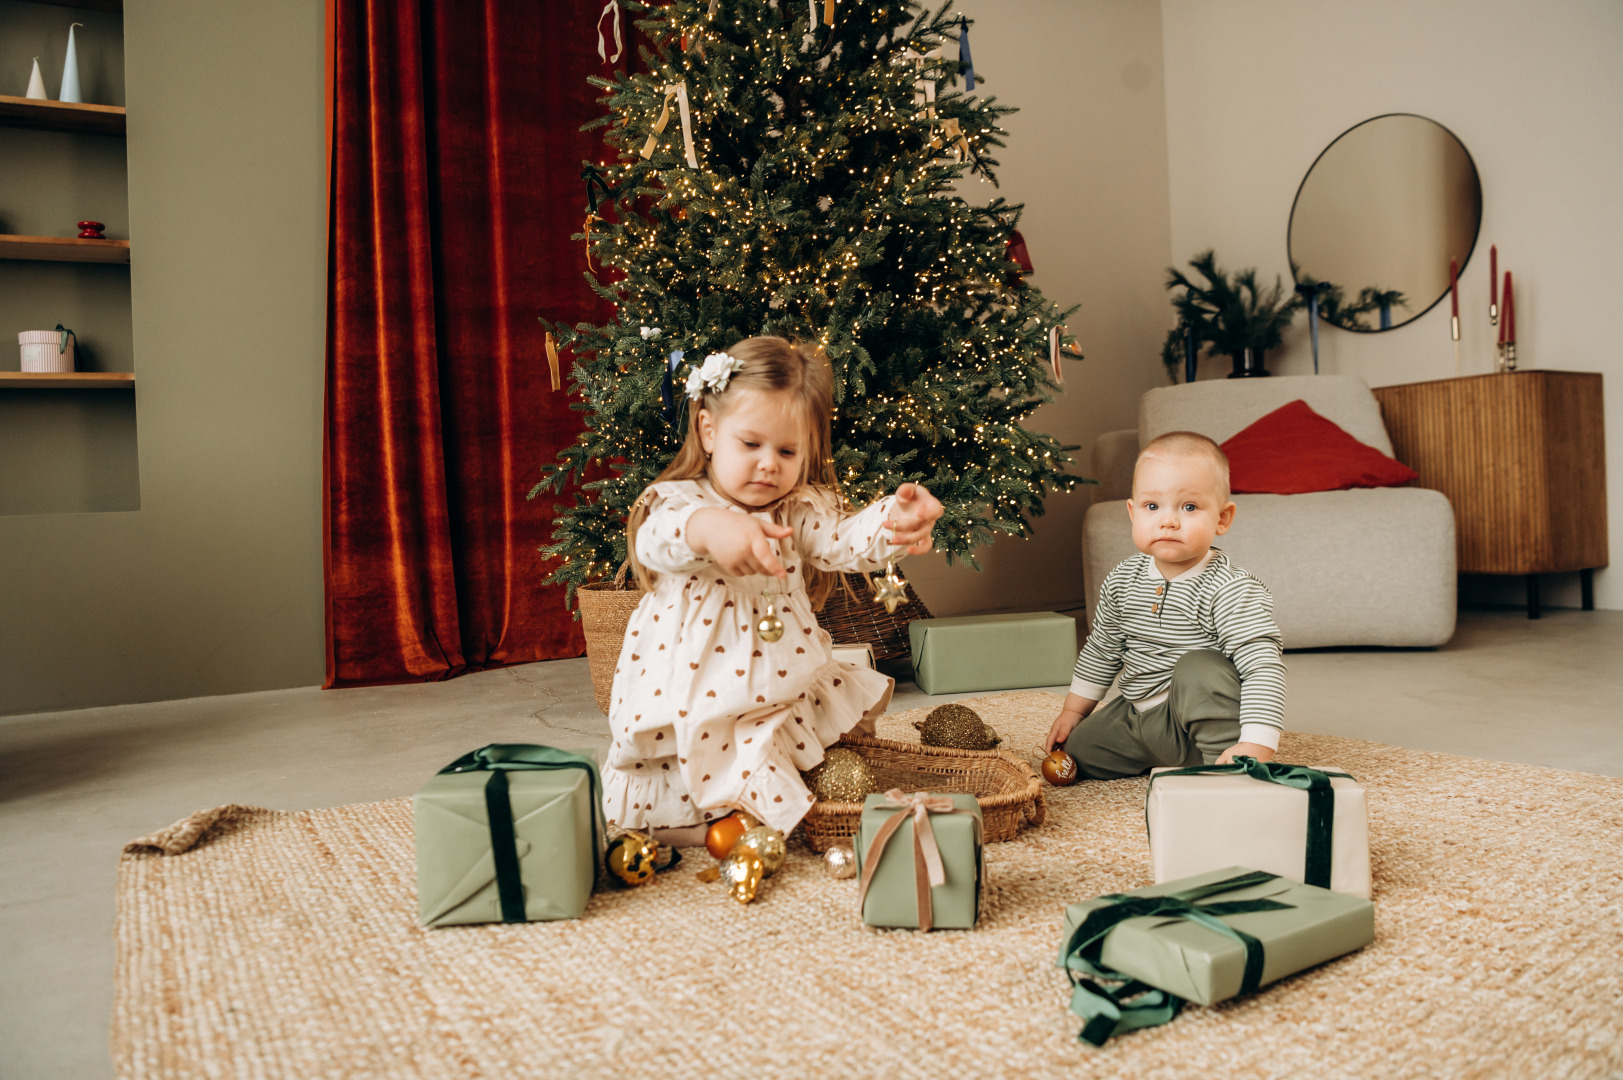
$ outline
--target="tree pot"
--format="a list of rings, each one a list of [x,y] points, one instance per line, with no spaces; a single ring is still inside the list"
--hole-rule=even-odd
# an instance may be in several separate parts
[[[1266,377],[1272,375],[1265,367],[1265,349],[1248,347],[1233,353],[1233,370],[1228,378]]]

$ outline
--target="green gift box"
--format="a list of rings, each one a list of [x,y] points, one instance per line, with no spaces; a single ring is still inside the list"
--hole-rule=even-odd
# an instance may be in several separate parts
[[[413,801],[420,923],[429,926],[580,918],[593,890],[606,841],[597,764],[589,757],[547,747],[494,743],[454,761],[417,792]]]
[[[1070,683],[1078,652],[1074,618],[1049,612],[939,618],[915,620],[908,624],[915,684],[925,693],[935,694],[1065,685]]]
[[[984,870],[982,814],[976,797],[969,794],[902,793],[895,790],[866,797],[854,842],[861,884],[860,903],[864,924],[881,927],[971,929],[977,921]]]
[[[1059,966],[1067,969],[1073,981],[1072,1009],[1085,1019],[1080,1037],[1099,1046],[1114,1033],[1169,1021],[1184,1000],[1208,1005],[1240,995],[1367,945],[1374,939],[1374,910],[1371,901],[1236,866],[1067,906]],[[1097,979],[1125,984],[1110,990]]]

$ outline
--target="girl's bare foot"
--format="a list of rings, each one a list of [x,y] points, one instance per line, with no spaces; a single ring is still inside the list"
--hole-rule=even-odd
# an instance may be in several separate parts
[[[669,828],[660,828],[652,830],[653,839],[663,846],[682,848],[700,846],[704,844],[709,825],[700,824],[685,827]]]

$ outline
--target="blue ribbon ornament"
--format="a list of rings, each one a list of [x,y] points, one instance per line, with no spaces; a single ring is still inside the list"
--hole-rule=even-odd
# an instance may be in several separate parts
[[[677,415],[677,406],[674,389],[674,374],[684,357],[684,350],[678,349],[672,351],[666,364],[661,386],[661,417],[669,425],[675,426]]]
[[[960,27],[959,45],[960,49],[959,63],[965,82],[965,93],[974,93],[976,83],[970,45],[969,35],[970,23],[966,17],[961,16],[959,21]]]

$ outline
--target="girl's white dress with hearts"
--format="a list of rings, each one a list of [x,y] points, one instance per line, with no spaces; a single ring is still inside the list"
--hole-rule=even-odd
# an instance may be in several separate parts
[[[841,515],[827,498],[802,489],[752,516],[791,527],[794,534],[776,543],[788,578],[784,584],[765,576],[730,577],[691,549],[683,536],[692,513],[705,507],[747,513],[715,491],[707,480],[663,482],[652,487],[647,515],[635,539],[639,560],[656,580],[631,617],[614,678],[609,716],[613,742],[603,773],[605,817],[625,828],[680,827],[715,820],[739,806],[785,834],[801,820],[814,800],[799,774],[822,761],[824,749],[863,720],[884,713],[894,685],[888,676],[832,658],[830,637],[817,625],[804,584],[804,565],[840,572],[877,570],[905,549],[890,543],[884,528],[894,497],[888,496],[854,515]],[[758,638],[754,626],[774,600],[786,632],[773,644]]]

